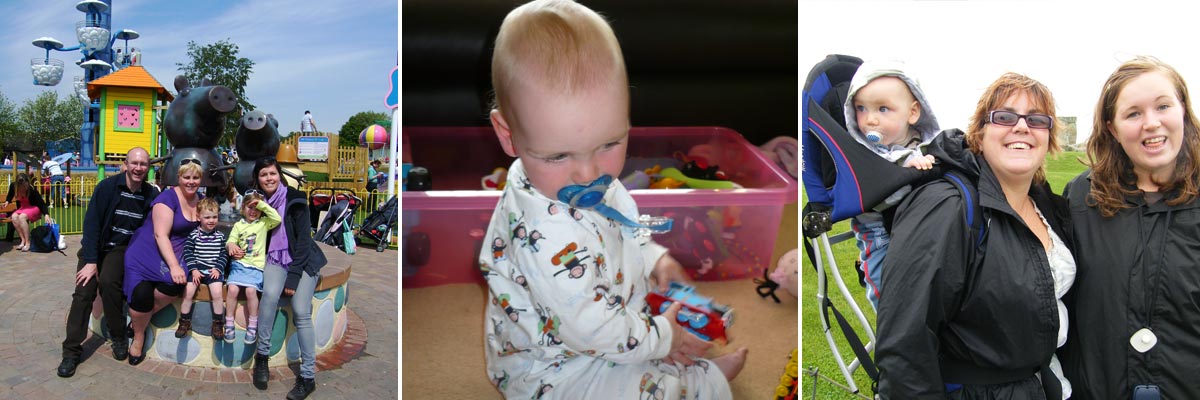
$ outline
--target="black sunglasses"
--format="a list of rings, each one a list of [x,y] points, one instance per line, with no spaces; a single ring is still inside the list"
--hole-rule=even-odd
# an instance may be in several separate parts
[[[1005,126],[1013,126],[1017,125],[1020,119],[1025,118],[1028,128],[1041,129],[1051,129],[1053,126],[1053,118],[1048,115],[1042,114],[1019,114],[1014,112],[1003,110],[994,110],[989,113],[989,123]]]
[[[190,163],[194,164],[198,166],[202,166],[202,164],[200,160],[192,158],[184,158],[186,159],[181,159],[178,166],[182,166]]]

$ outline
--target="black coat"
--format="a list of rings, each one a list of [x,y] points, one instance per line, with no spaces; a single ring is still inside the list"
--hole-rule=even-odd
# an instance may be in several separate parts
[[[1125,201],[1134,207],[1121,210],[1111,218],[1103,218],[1097,209],[1087,206],[1085,199],[1090,190],[1090,171],[1086,171],[1069,183],[1064,193],[1068,198],[1074,229],[1078,236],[1077,252],[1078,274],[1068,301],[1072,323],[1067,344],[1062,353],[1064,371],[1075,387],[1074,399],[1129,399],[1135,385],[1157,384],[1164,399],[1200,399],[1200,200],[1169,207],[1164,200],[1148,205],[1142,196],[1128,196]],[[1130,345],[1130,336],[1145,326],[1155,333],[1159,343],[1145,353],[1139,353]],[[1152,307],[1153,311],[1148,320],[1146,311]]]
[[[972,259],[967,255],[973,245],[965,216],[966,204],[960,191],[949,182],[940,179],[917,188],[899,205],[882,274],[883,290],[878,311],[877,358],[880,374],[879,391],[884,399],[946,399],[946,384],[965,384],[952,395],[977,398],[1040,399],[1045,395],[1034,375],[1056,351],[1059,322],[1053,278],[1043,245],[1006,201],[999,183],[985,161],[965,150],[960,136],[935,139],[927,152],[938,158],[939,163],[958,170],[977,182],[979,202],[987,229],[979,255]],[[1029,193],[1058,236],[1070,247],[1065,200],[1051,193],[1047,184],[1033,184]],[[999,385],[984,385],[977,376],[996,381]]]

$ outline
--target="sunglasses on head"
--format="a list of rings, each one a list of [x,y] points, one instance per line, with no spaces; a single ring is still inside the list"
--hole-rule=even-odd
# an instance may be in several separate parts
[[[250,196],[256,195],[260,196],[265,197],[264,193],[256,189],[247,189],[243,194],[243,196],[249,197]]]
[[[184,158],[186,159],[181,159],[178,166],[182,166],[190,163],[194,164],[198,166],[202,166],[202,164],[200,160],[193,158]]]
[[[1028,127],[1035,129],[1051,129],[1053,126],[1053,118],[1048,115],[1042,114],[1019,114],[1014,112],[1003,110],[994,110],[989,113],[989,123],[1004,126],[1013,126],[1017,125],[1020,119],[1024,118]]]

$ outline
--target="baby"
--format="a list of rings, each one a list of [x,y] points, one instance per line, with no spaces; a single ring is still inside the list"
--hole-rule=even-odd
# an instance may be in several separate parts
[[[674,323],[678,303],[659,316],[651,316],[645,301],[647,290],[667,288],[669,281],[687,279],[681,266],[647,236],[632,196],[619,184],[611,184],[622,170],[629,138],[629,93],[622,52],[608,23],[589,8],[567,0],[537,0],[518,7],[506,17],[497,36],[492,68],[496,99],[490,118],[504,151],[517,159],[508,170],[507,184],[493,214],[479,261],[490,291],[485,324],[487,369],[495,386],[508,398],[530,398],[552,393],[569,397],[621,398],[675,396],[685,393],[688,398],[731,398],[728,381],[737,375],[747,358],[744,348],[709,361],[700,357],[712,346]]]
[[[222,278],[228,259],[228,254],[224,246],[226,239],[223,233],[216,229],[219,218],[219,206],[212,198],[204,198],[197,203],[197,212],[200,218],[200,225],[190,233],[186,240],[183,255],[183,260],[189,272],[189,277],[181,307],[181,315],[175,337],[182,338],[191,329],[192,309],[195,293],[200,285],[208,285],[213,313],[211,334],[215,340],[223,340],[225,326],[223,296],[223,282]]]
[[[930,142],[939,133],[939,126],[918,83],[903,71],[903,64],[891,62],[877,63],[868,62],[860,66],[852,80],[846,103],[845,111],[848,130],[858,141],[889,161],[911,168],[931,169],[934,159],[931,155],[922,155],[919,147]],[[878,212],[896,205],[912,188],[904,187],[889,197],[873,211],[862,214],[851,220],[851,227],[855,234],[867,286],[866,295],[872,307],[877,309],[881,283],[881,268],[891,238],[885,228],[883,216]]]

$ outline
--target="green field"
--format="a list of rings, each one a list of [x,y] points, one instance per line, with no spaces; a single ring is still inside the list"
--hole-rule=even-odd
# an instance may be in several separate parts
[[[820,312],[816,298],[817,277],[814,269],[805,257],[802,262],[802,316],[802,338],[801,371],[810,371],[815,368],[819,375],[844,385],[845,381],[836,363],[822,331]],[[841,275],[856,302],[861,306],[867,318],[873,325],[875,316],[865,297],[864,288],[860,286],[854,264],[858,251],[852,238],[833,246],[836,262]],[[1083,152],[1064,153],[1047,160],[1047,179],[1056,193],[1060,193],[1067,183],[1086,168],[1079,160],[1086,157]],[[853,399],[857,397],[825,379],[817,379],[807,373],[800,373],[800,380],[802,388],[799,392],[803,399],[815,398],[820,399]],[[833,278],[828,279],[829,296],[833,303],[855,327],[859,326],[835,285]],[[843,358],[848,359],[853,356],[831,312],[829,316],[832,327],[831,332]],[[870,382],[866,374],[859,368],[853,375],[862,395],[871,396]],[[835,225],[831,233],[841,233],[849,230],[848,220]],[[858,335],[865,341],[865,335],[859,327]],[[802,197],[801,204],[807,203]]]

